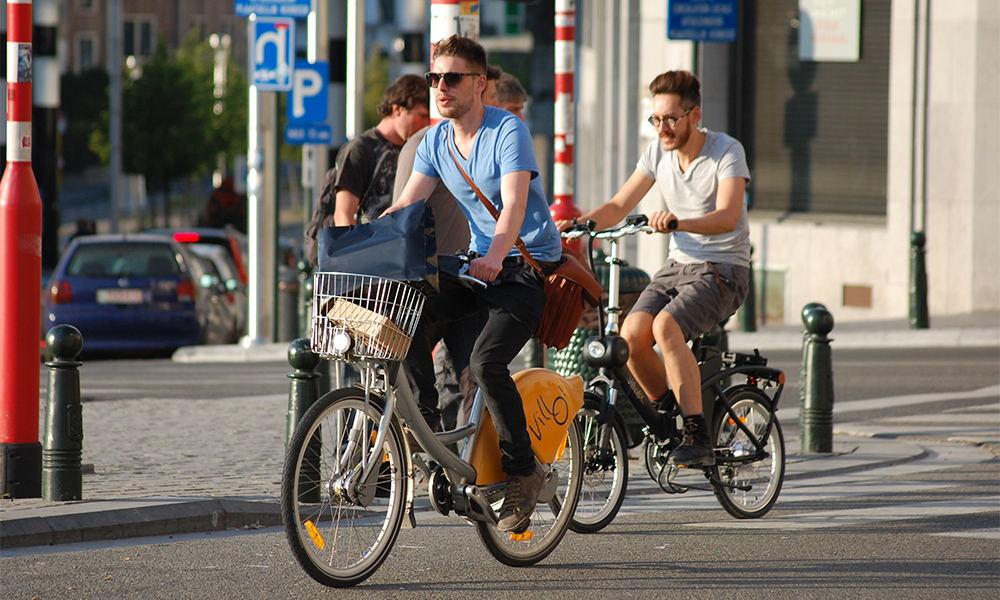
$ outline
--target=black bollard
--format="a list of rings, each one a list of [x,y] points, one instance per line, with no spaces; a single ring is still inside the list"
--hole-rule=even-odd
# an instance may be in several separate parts
[[[296,370],[287,375],[290,380],[289,396],[287,417],[286,448],[298,423],[306,412],[319,397],[319,381],[322,376],[314,371],[320,363],[320,356],[311,351],[309,338],[300,338],[291,342],[287,354],[289,363]]]
[[[833,420],[834,397],[831,340],[827,335],[834,327],[833,315],[821,304],[809,304],[803,309],[802,318],[806,328],[803,342],[802,379],[800,385],[800,405],[799,418],[802,452],[832,452]]]
[[[910,329],[929,329],[929,318],[927,298],[928,291],[924,247],[927,239],[923,232],[916,231],[911,233],[910,242],[910,277],[909,294],[910,298],[909,315],[909,321]]]
[[[68,325],[58,325],[49,330],[46,336],[46,345],[55,360],[44,363],[50,368],[45,423],[45,433],[42,454],[42,496],[45,501],[70,501],[82,499],[82,455],[83,423],[79,373],[78,368],[82,363],[75,360],[83,348],[82,334],[75,327]]]
[[[314,371],[320,363],[320,356],[311,350],[310,339],[300,338],[291,342],[288,351],[288,361],[295,371],[288,374],[290,385],[287,419],[286,448],[301,418],[319,397],[319,386],[321,375]],[[319,478],[319,466],[318,461],[314,464],[304,461],[300,474],[300,490],[299,501],[305,503],[316,503],[320,501],[320,488],[314,484]],[[306,452],[308,456],[319,457],[321,441],[314,437],[307,446]]]
[[[739,311],[739,330],[745,332],[753,332],[757,331],[757,318],[756,293],[753,268],[752,262],[749,269],[748,294],[742,306]],[[751,258],[753,254],[753,247],[751,244],[750,254]]]

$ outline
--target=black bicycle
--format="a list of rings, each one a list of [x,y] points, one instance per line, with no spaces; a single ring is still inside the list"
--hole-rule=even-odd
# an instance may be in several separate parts
[[[783,433],[775,413],[785,380],[783,372],[770,367],[756,349],[753,354],[723,352],[699,339],[692,343],[702,377],[703,406],[715,445],[715,465],[687,469],[667,464],[667,455],[681,442],[682,416],[672,392],[658,406],[650,402],[625,369],[630,349],[619,333],[619,280],[622,264],[619,243],[624,236],[655,232],[645,215],[631,215],[621,227],[600,232],[593,231],[594,222],[580,223],[562,234],[568,240],[588,235],[589,260],[594,268],[594,239],[608,241],[609,286],[607,307],[598,307],[600,334],[585,341],[583,348],[584,361],[598,373],[588,382],[583,407],[577,418],[583,433],[584,467],[583,488],[570,528],[579,533],[594,533],[604,528],[615,518],[624,500],[628,478],[628,450],[643,443],[646,471],[666,493],[682,493],[692,490],[713,491],[723,508],[735,518],[759,518],[766,514],[777,500],[784,478],[785,450]],[[624,397],[645,423],[642,438],[634,441],[618,408]]]

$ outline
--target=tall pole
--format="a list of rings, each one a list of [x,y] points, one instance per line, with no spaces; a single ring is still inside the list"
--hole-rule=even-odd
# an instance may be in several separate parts
[[[346,138],[353,138],[363,131],[364,73],[365,51],[365,0],[348,0],[347,13],[348,28],[346,93]]]
[[[39,342],[42,229],[42,204],[31,163],[32,133],[32,0],[7,0],[7,84],[6,169],[0,182],[0,314],[4,315],[0,320],[0,494],[16,498],[41,498],[41,445],[39,441],[39,386],[40,368],[37,350]]]
[[[555,57],[554,147],[553,190],[553,201],[550,211],[555,220],[577,218],[582,212],[574,205],[574,154],[575,132],[574,103],[575,73],[575,23],[576,19],[575,0],[556,0],[554,53]],[[579,241],[573,243],[578,247]]]
[[[109,92],[109,137],[110,147],[109,168],[110,222],[111,232],[115,233],[119,232],[119,210],[121,205],[122,141],[122,87],[123,89],[121,58],[122,54],[121,37],[121,0],[109,0],[108,25],[108,42],[107,67],[110,79]]]
[[[33,11],[34,30],[32,43],[33,53],[33,132],[32,163],[43,204],[42,249],[42,263],[44,267],[54,268],[59,258],[59,235],[60,218],[58,197],[59,191],[59,178],[57,136],[57,123],[60,100],[60,78],[57,51],[57,28],[59,15],[57,0],[34,0]]]

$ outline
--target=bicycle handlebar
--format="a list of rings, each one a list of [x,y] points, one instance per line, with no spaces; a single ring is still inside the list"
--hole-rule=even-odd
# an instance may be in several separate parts
[[[620,227],[606,230],[599,232],[593,231],[596,224],[593,220],[589,220],[585,223],[578,223],[560,234],[564,239],[571,240],[587,235],[599,239],[615,239],[640,233],[658,233],[656,229],[648,225],[648,216],[637,214],[626,218],[625,224]],[[677,229],[678,221],[674,219],[667,224],[670,231]]]

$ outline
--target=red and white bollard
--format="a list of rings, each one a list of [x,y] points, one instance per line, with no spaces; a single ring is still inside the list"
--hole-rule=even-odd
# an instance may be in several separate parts
[[[553,202],[550,208],[550,212],[555,220],[573,219],[581,215],[581,211],[574,205],[574,151],[575,135],[574,100],[575,78],[575,0],[556,0],[554,53],[555,59],[554,145],[553,192]],[[566,244],[579,250],[580,239]]]
[[[7,0],[7,81],[6,168],[0,183],[0,313],[3,317],[0,321],[0,495],[6,494],[13,498],[41,498],[41,446],[39,442],[39,386],[40,366],[37,351],[40,341],[41,295],[42,202],[31,165],[32,75],[32,0]]]

